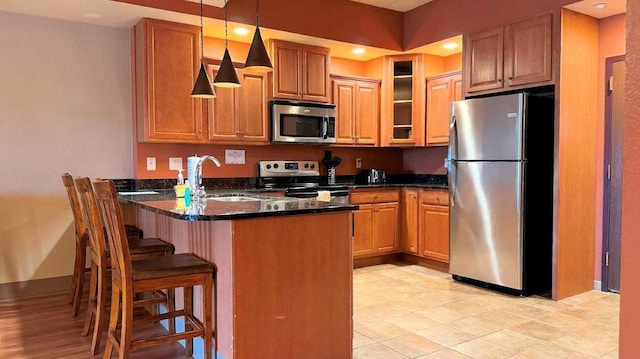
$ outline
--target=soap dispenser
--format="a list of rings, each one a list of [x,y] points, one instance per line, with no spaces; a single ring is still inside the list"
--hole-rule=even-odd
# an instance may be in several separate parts
[[[177,170],[179,171],[177,178],[177,185],[184,185],[184,180],[183,173],[182,175],[183,169],[181,168]]]

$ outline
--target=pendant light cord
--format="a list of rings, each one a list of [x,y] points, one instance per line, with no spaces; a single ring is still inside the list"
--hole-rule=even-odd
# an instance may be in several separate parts
[[[256,0],[256,27],[259,27],[259,0]]]
[[[228,11],[227,6],[228,0],[225,0],[224,10],[225,26],[225,48],[228,48],[228,26],[227,13]]]
[[[200,39],[201,61],[202,61],[202,57],[204,56],[203,51],[203,29],[204,31],[203,24],[203,0],[201,0],[200,3],[200,22],[201,26]]]

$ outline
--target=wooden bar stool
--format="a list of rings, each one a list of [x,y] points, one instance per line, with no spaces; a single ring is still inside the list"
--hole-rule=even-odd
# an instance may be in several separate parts
[[[119,359],[127,359],[131,349],[185,339],[188,357],[193,354],[193,338],[197,336],[203,337],[205,359],[212,359],[212,348],[217,352],[217,334],[213,340],[213,328],[216,318],[216,307],[213,297],[216,270],[214,265],[192,254],[186,253],[162,257],[132,261],[115,188],[111,181],[95,181],[93,185],[96,199],[103,223],[107,230],[107,237],[112,256],[112,289],[111,312],[104,359],[109,359],[115,346]],[[185,321],[185,331],[180,333],[171,333],[150,338],[133,339],[133,294],[140,292],[179,287],[184,288],[184,309],[153,316],[145,321],[156,321],[183,316]],[[193,286],[202,286],[202,294],[203,322],[193,316]],[[118,319],[121,318],[121,326],[118,330]],[[89,219],[94,222],[98,219],[93,216]]]
[[[83,291],[86,267],[86,248],[89,244],[87,231],[81,211],[77,195],[72,176],[68,173],[62,174],[62,180],[67,192],[74,220],[76,239],[75,251],[74,270],[70,286],[69,297],[69,301],[72,305],[72,314],[75,318],[78,314]],[[142,238],[143,234],[142,230],[132,225],[126,225],[126,229],[127,237],[133,240]]]
[[[87,225],[91,252],[91,269],[89,297],[83,332],[83,336],[88,335],[93,322],[93,334],[91,352],[95,355],[99,350],[102,333],[106,327],[107,322],[104,318],[106,313],[107,271],[111,266],[110,259],[110,254],[106,247],[105,229],[100,222],[91,221],[91,217],[99,218],[99,213],[95,203],[94,193],[89,178],[84,177],[74,180],[79,196],[84,221]],[[132,260],[143,259],[174,254],[174,247],[170,244],[156,238],[130,240],[127,236],[127,243],[131,253]],[[174,306],[174,291],[169,289],[167,295],[159,291],[153,292],[150,298],[136,301],[136,305],[146,305],[164,303],[172,310]],[[175,332],[175,322],[170,320],[170,330]]]

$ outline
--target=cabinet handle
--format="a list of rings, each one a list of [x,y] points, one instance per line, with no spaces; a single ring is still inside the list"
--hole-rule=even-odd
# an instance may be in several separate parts
[[[502,82],[502,79],[498,79],[498,82]]]

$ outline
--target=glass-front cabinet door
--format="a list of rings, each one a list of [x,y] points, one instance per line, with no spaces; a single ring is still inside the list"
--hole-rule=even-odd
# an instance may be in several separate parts
[[[385,93],[383,101],[385,105],[381,140],[383,146],[395,145],[402,146],[424,146],[425,111],[424,106],[425,96],[422,55],[418,54],[408,55],[390,56],[386,58],[385,79]]]

